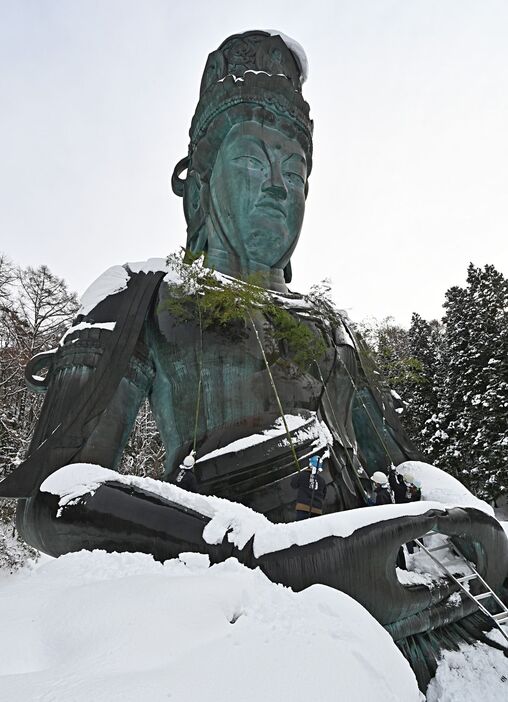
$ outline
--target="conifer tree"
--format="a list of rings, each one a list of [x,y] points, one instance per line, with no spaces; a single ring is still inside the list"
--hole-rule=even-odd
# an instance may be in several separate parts
[[[481,269],[469,264],[466,288],[453,287],[446,294],[445,310],[446,340],[443,362],[444,371],[442,387],[440,393],[439,434],[434,441],[434,450],[441,452],[440,464],[460,479],[478,496],[493,500],[508,491],[508,316],[508,281],[493,266],[488,265]]]
[[[427,454],[431,460],[435,458],[430,441],[430,432],[435,433],[432,420],[438,411],[438,390],[441,372],[440,359],[442,340],[442,330],[440,324],[435,320],[428,322],[417,313],[413,313],[408,334],[409,338],[409,344],[410,362],[413,368],[412,382],[405,398],[407,405],[407,411],[404,418],[405,427],[411,437],[423,452]]]
[[[425,453],[430,453],[429,447],[427,422],[436,410],[435,385],[435,378],[437,371],[439,339],[440,339],[439,324],[435,322],[428,323],[415,313],[409,331],[394,322],[391,318],[387,318],[377,325],[362,325],[361,334],[368,339],[373,351],[383,382],[387,383],[399,406],[398,411],[401,416],[401,422],[413,442]]]
[[[147,477],[162,480],[164,476],[164,468],[165,450],[149,403],[146,399],[141,406],[123,455],[120,467],[121,472],[142,477]]]

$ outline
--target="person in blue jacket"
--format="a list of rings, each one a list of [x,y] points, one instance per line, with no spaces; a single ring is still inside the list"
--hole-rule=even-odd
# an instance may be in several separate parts
[[[320,474],[321,469],[321,461],[318,455],[310,457],[308,467],[296,474],[291,480],[291,486],[297,490],[296,511],[296,519],[297,521],[311,517],[320,516],[322,513],[323,504],[326,494],[326,483],[324,479]]]

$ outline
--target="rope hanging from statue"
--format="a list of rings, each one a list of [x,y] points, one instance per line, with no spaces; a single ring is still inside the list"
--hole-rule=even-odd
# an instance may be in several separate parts
[[[197,305],[199,321],[200,338],[199,359],[199,374],[196,404],[193,441],[193,454],[195,455],[196,451],[197,435],[199,416],[202,387],[203,363],[203,334],[202,315],[201,306],[198,299]]]
[[[255,333],[258,342],[274,393],[285,429],[291,448],[295,464],[300,472],[301,468],[287,424],[280,399],[257,328],[254,322],[252,315],[249,310],[247,312]],[[379,432],[375,423],[368,409],[360,395],[359,390],[344,361],[340,356],[339,350],[335,342],[332,343],[335,351],[335,359],[339,361],[342,365],[369,420],[391,465],[394,465],[394,460],[386,443]],[[313,360],[318,370],[324,393],[326,394],[328,401],[335,423],[335,427],[342,443],[343,443],[346,455],[351,467],[356,481],[361,490],[361,494],[364,500],[366,499],[366,491],[360,480],[351,457],[347,451],[345,439],[334,411],[327,387],[327,383],[325,382],[318,363],[316,359]],[[332,448],[332,452],[336,462],[341,464]]]
[[[253,328],[257,342],[261,352],[263,360],[277,404],[281,418],[283,423],[290,447],[292,457],[298,472],[300,472],[301,468],[292,437],[286,420],[285,415],[280,398],[259,333],[250,310],[246,308],[246,313]],[[202,310],[199,301],[199,294],[198,292],[196,305],[198,312],[200,335],[199,364],[199,372],[193,438],[193,447],[192,451],[195,455],[196,449],[201,396],[202,392],[203,362],[203,327]]]
[[[253,327],[257,341],[261,351],[263,359],[270,381],[284,426],[288,438],[293,459],[299,473],[301,468],[288,425],[287,424],[284,411],[282,405],[268,361],[260,337],[259,333],[251,313],[250,310],[247,310],[248,317]]]
[[[346,438],[343,434],[336,416],[328,391],[326,382],[324,380],[318,361],[314,358],[314,362],[318,370],[319,376],[333,416],[335,424],[335,428],[344,447],[344,451],[358,486],[360,488],[362,497],[367,505],[367,493],[360,479],[352,459],[346,446]],[[340,464],[340,462],[331,445],[330,450],[336,462]],[[335,355],[334,364],[339,355],[335,346]]]
[[[358,387],[355,382],[344,361],[340,358],[340,354],[338,354],[339,360],[346,372],[350,381],[365,412],[375,432],[378,437],[382,447],[386,454],[389,461],[391,465],[394,465],[394,461],[386,444],[383,438],[379,432],[371,415],[368,409],[360,395]],[[339,352],[336,345],[334,341],[334,348]]]

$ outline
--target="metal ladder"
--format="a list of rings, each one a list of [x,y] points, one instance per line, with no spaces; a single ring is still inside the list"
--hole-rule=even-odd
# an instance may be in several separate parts
[[[448,537],[445,542],[437,547],[431,548],[426,547],[420,539],[414,539],[420,548],[424,550],[446,575],[458,585],[461,591],[465,593],[467,597],[475,602],[480,611],[490,619],[508,642],[508,635],[501,626],[501,624],[508,622],[508,609],[478,572],[472,563],[465,558],[451,542]],[[457,578],[433,553],[445,549],[449,549],[454,551],[464,562],[471,571],[471,573]],[[475,580],[479,581],[485,589],[485,592],[474,595],[465,587],[465,583],[470,582]],[[501,611],[497,613],[491,613],[481,602],[488,598],[492,598]],[[430,536],[434,532],[429,532]]]

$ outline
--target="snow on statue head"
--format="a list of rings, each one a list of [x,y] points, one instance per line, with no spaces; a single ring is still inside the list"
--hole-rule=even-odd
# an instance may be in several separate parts
[[[309,116],[309,106],[302,97],[301,86],[306,76],[306,59],[303,50],[293,41],[277,33],[251,31],[229,37],[208,58],[201,83],[200,98],[190,129],[189,155],[178,163],[173,173],[172,184],[175,193],[183,197],[187,228],[187,249],[190,254],[205,253],[208,264],[227,274],[240,275],[264,273],[268,287],[284,290],[291,277],[290,259],[300,235],[312,162],[312,122]],[[187,173],[185,180],[179,178],[185,169]]]

